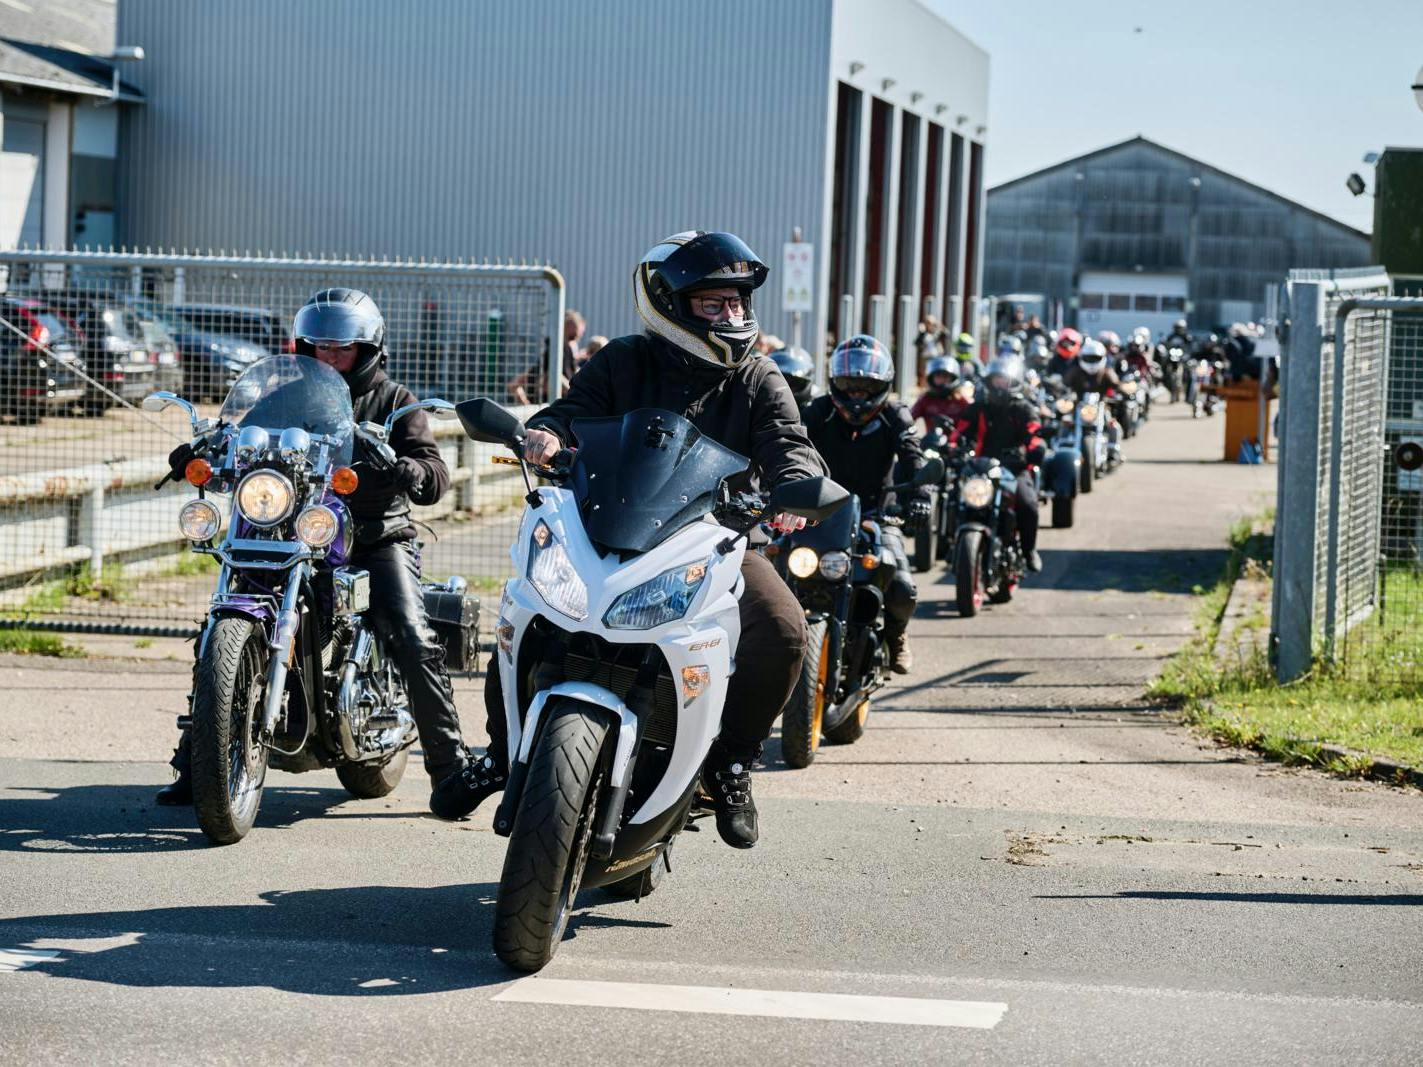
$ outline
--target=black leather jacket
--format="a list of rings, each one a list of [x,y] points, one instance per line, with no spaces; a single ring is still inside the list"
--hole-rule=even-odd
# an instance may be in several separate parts
[[[450,472],[440,453],[425,412],[415,411],[401,418],[392,428],[389,444],[399,458],[409,457],[423,470],[423,478],[409,491],[397,491],[390,477],[376,470],[368,459],[362,461],[361,445],[357,443],[357,471],[361,478],[356,491],[347,499],[355,524],[358,545],[365,547],[388,542],[414,539],[416,531],[410,517],[411,503],[429,505],[438,501],[450,486]],[[378,372],[369,391],[353,398],[354,421],[383,423],[390,413],[416,399],[408,388],[390,379],[383,370]]]
[[[826,467],[807,437],[793,396],[775,364],[768,357],[752,357],[730,372],[706,364],[657,339],[642,335],[629,335],[612,340],[590,358],[572,378],[567,393],[529,419],[526,425],[553,433],[566,445],[577,444],[571,424],[576,418],[619,416],[641,408],[657,408],[683,415],[705,435],[751,460],[753,472],[768,489],[784,481],[825,475]],[[734,491],[749,487],[751,478],[737,478],[728,486]]]
[[[885,488],[891,484],[908,482],[926,462],[910,411],[897,402],[890,402],[862,427],[853,426],[837,413],[831,397],[827,395],[818,398],[809,405],[805,414],[806,429],[811,441],[827,463],[831,477],[859,498],[862,511],[876,510],[886,505]],[[927,487],[907,491],[900,503],[929,496]]]

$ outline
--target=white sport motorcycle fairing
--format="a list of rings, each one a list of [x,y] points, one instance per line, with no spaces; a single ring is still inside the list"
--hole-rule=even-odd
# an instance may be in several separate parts
[[[767,509],[820,519],[840,506],[849,494],[826,478],[781,485],[770,497],[727,493],[725,482],[748,469],[748,460],[703,436],[687,420],[671,412],[640,408],[622,417],[575,420],[579,448],[538,471],[558,486],[532,489],[511,555],[516,576],[505,585],[497,628],[497,660],[508,730],[510,775],[494,821],[495,832],[510,839],[497,901],[493,940],[500,959],[521,970],[537,970],[553,957],[580,885],[603,886],[636,897],[652,891],[670,868],[669,849],[691,818],[702,764],[718,732],[740,630],[738,601],[746,538],[718,520],[729,519],[746,529]],[[483,397],[457,406],[469,435],[522,450],[523,428],[513,416]]]

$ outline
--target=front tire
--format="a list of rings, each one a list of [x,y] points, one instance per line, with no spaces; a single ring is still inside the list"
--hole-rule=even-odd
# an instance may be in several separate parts
[[[925,573],[931,569],[935,561],[938,536],[937,521],[938,509],[936,501],[935,505],[923,520],[922,525],[915,534],[913,550],[910,560],[912,571],[916,573]]]
[[[1079,469],[1079,493],[1087,494],[1092,492],[1096,471],[1095,462],[1096,446],[1095,438],[1085,438],[1082,447],[1082,462]]]
[[[842,722],[833,727],[825,730],[825,739],[834,744],[852,744],[863,736],[870,711],[870,700],[865,697]]]
[[[1074,498],[1066,495],[1057,495],[1052,498],[1052,524],[1054,528],[1063,529],[1072,528],[1074,519]]]
[[[409,747],[402,749],[388,760],[378,763],[341,764],[336,767],[337,776],[341,783],[352,796],[362,799],[373,799],[386,796],[397,787],[403,776],[408,761]]]
[[[957,545],[955,556],[956,603],[960,616],[967,618],[974,617],[982,606],[984,595],[982,556],[983,552],[982,533],[976,530],[964,532]]]
[[[820,742],[830,667],[832,639],[827,620],[808,623],[806,649],[802,662],[800,675],[782,714],[782,751],[784,760],[789,767],[799,769],[809,766],[813,761]]]
[[[533,754],[527,780],[516,814],[499,885],[493,931],[494,948],[501,961],[518,971],[534,972],[550,962],[563,935],[587,863],[594,818],[604,776],[602,753],[609,726],[599,713],[575,701],[558,700],[548,710],[548,719]]]
[[[252,829],[259,807],[270,752],[259,740],[268,659],[265,636],[261,628],[247,618],[231,617],[214,620],[199,667],[192,702],[191,770],[194,807],[200,828],[216,844],[231,844],[241,840]]]

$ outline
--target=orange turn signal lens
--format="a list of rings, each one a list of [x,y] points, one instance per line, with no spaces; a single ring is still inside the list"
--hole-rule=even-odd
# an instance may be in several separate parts
[[[870,570],[874,569],[879,565],[880,561],[878,556],[874,554],[864,554],[861,559],[861,563],[863,567]]]
[[[333,491],[339,495],[349,495],[355,491],[359,483],[359,478],[357,474],[351,467],[337,467],[332,473],[330,483]]]
[[[213,471],[209,462],[202,458],[194,458],[185,465],[185,478],[188,483],[196,487],[201,487],[208,483],[213,476]]]

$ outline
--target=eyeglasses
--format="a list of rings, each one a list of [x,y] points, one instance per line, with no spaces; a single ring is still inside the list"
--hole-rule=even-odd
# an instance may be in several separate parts
[[[721,314],[724,308],[734,314],[741,314],[744,309],[744,300],[739,296],[727,297],[705,296],[693,296],[690,301],[692,308],[707,316],[716,316]]]

